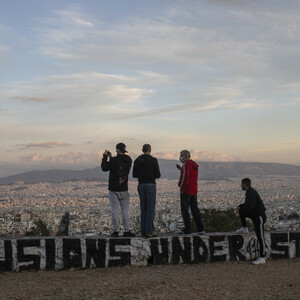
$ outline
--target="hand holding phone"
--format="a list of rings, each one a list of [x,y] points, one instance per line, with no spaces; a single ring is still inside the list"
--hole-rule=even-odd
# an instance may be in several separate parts
[[[111,157],[112,154],[111,153],[109,150],[105,150],[104,155],[109,156],[107,157]]]
[[[176,163],[176,168],[180,170],[181,170],[181,166],[177,164]]]

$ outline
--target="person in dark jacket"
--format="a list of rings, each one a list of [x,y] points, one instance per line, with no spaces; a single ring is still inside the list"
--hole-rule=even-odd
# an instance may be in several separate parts
[[[260,256],[257,260],[253,261],[253,264],[263,264],[266,262],[265,257],[266,253],[265,249],[264,226],[266,219],[266,215],[265,213],[266,209],[260,196],[256,190],[251,187],[251,181],[248,177],[241,180],[241,188],[246,191],[245,198],[245,202],[237,207],[236,211],[240,216],[242,227],[236,231],[239,233],[248,233],[248,229],[246,223],[246,218],[250,218],[252,220],[260,247]]]
[[[191,234],[191,224],[189,210],[190,207],[197,228],[198,234],[201,235],[205,234],[205,233],[197,201],[198,185],[198,165],[191,159],[191,155],[189,151],[185,150],[180,152],[180,156],[179,160],[183,163],[182,167],[178,166],[181,172],[180,177],[178,184],[180,188],[181,212],[185,227],[183,233],[186,234]]]
[[[107,150],[103,153],[103,157],[101,167],[104,172],[110,171],[109,176],[109,184],[108,188],[109,192],[109,199],[111,207],[113,230],[112,237],[118,237],[119,235],[118,228],[119,226],[118,222],[119,218],[119,205],[121,206],[122,220],[124,231],[123,236],[130,237],[135,235],[129,231],[129,217],[128,213],[129,207],[128,179],[128,175],[132,164],[132,160],[129,155],[124,154],[127,152],[125,144],[120,143],[116,145],[117,157],[112,157],[111,153]]]
[[[159,166],[157,159],[150,155],[151,153],[151,146],[148,144],[144,144],[142,150],[143,154],[137,158],[134,162],[133,173],[133,177],[138,179],[138,191],[140,199],[141,217],[141,232],[144,237],[154,237],[158,235],[154,233],[154,220],[155,216],[156,196],[156,179],[161,177]]]

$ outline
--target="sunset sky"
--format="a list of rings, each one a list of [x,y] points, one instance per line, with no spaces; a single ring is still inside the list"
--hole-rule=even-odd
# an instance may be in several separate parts
[[[124,141],[131,156],[139,154],[144,143],[150,143],[155,156],[163,158],[178,158],[178,152],[183,149],[192,150],[193,159],[201,161],[246,161],[300,164],[300,1],[218,0],[169,0],[164,1],[128,0],[111,1],[91,0],[80,1],[53,0],[49,1],[31,0],[1,0],[0,17],[0,178],[28,170],[61,168],[68,169],[80,169],[99,165],[99,158],[104,149],[114,150],[116,143]]]

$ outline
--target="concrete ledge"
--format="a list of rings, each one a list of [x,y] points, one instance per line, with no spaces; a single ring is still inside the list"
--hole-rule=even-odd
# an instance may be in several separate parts
[[[165,264],[196,263],[202,263],[220,261],[244,261],[256,259],[259,254],[259,248],[255,233],[244,234],[228,233],[212,233],[204,236],[192,235],[167,235],[149,239],[145,239],[141,237],[127,238],[110,238],[101,236],[91,237],[22,237],[0,238],[0,271],[43,270],[54,270],[76,268],[101,268],[117,266],[141,266]],[[267,256],[272,259],[282,258],[286,259],[300,257],[300,231],[265,232],[267,248]]]

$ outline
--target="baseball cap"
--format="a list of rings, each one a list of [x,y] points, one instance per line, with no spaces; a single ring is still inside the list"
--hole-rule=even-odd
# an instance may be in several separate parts
[[[126,145],[123,143],[118,143],[116,146],[116,148],[122,152],[122,153],[126,153],[129,151],[126,151]]]

